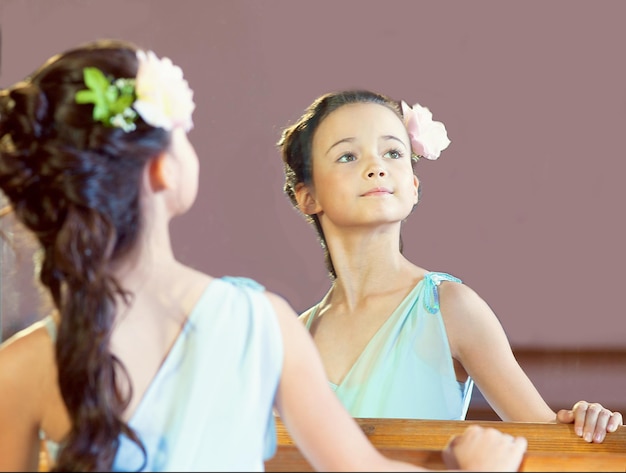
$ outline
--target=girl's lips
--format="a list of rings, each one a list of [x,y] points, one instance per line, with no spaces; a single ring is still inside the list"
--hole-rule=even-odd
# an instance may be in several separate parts
[[[370,190],[363,194],[363,196],[372,196],[379,195],[392,194],[393,192],[389,189],[381,187],[379,187]]]

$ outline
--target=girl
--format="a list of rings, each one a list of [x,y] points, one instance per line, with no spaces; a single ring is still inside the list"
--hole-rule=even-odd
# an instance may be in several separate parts
[[[284,129],[279,143],[285,168],[285,190],[293,205],[314,225],[323,248],[332,285],[321,301],[300,315],[302,321],[313,336],[333,390],[353,417],[386,417],[440,419],[465,419],[474,381],[499,417],[508,421],[560,422],[575,423],[575,432],[589,442],[600,442],[622,422],[622,414],[609,411],[597,403],[577,402],[571,410],[562,410],[557,414],[545,402],[515,360],[505,333],[495,314],[480,296],[451,274],[430,271],[411,262],[402,254],[401,226],[419,200],[419,181],[412,167],[419,157],[436,160],[450,142],[444,124],[432,120],[431,111],[418,105],[412,107],[371,91],[357,90],[325,94],[314,101],[296,123]]]

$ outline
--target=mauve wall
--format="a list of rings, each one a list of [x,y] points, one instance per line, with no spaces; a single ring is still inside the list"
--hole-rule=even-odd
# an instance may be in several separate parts
[[[275,147],[282,126],[293,121],[318,94],[337,89],[364,87],[427,106],[446,124],[452,143],[437,162],[421,162],[417,168],[423,184],[422,200],[402,232],[407,256],[424,267],[457,275],[484,297],[498,315],[515,349],[626,350],[626,318],[623,308],[626,229],[623,220],[626,155],[624,148],[626,117],[626,2],[557,0],[543,2],[350,0],[337,1],[137,0],[0,0],[2,39],[0,85],[6,86],[23,77],[54,53],[98,37],[116,37],[133,40],[182,66],[195,94],[197,109],[191,138],[202,161],[198,202],[188,214],[174,221],[173,237],[180,259],[214,275],[247,275],[285,296],[299,312],[319,300],[329,285],[315,231],[297,214],[282,192],[282,164]],[[28,268],[14,279],[15,257],[5,246],[2,252],[2,321],[5,337],[36,316]],[[622,370],[606,375],[624,380]]]

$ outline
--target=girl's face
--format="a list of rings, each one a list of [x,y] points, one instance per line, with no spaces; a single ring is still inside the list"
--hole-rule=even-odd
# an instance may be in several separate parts
[[[309,187],[301,186],[298,195],[300,207],[306,214],[318,214],[322,224],[349,227],[399,223],[409,215],[417,201],[418,180],[413,171],[408,133],[400,118],[391,110],[383,105],[370,103],[344,105],[327,116],[320,124],[313,137],[312,150],[313,185]]]

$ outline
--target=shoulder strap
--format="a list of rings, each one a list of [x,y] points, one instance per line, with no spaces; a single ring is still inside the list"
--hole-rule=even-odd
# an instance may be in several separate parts
[[[437,272],[427,272],[424,277],[425,290],[423,301],[425,309],[431,314],[435,314],[439,312],[440,308],[438,289],[438,287],[442,281],[449,281],[458,283],[462,283],[461,279],[455,277],[447,273]]]
[[[57,327],[51,315],[45,317],[42,321],[43,324],[47,330],[50,337],[54,345],[56,343],[57,333]]]
[[[221,279],[224,281],[231,283],[236,286],[241,287],[246,287],[260,291],[264,291],[265,287],[257,281],[250,278],[238,276],[223,276]]]

